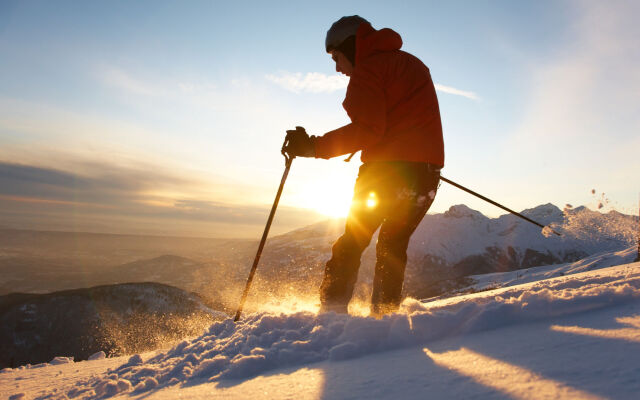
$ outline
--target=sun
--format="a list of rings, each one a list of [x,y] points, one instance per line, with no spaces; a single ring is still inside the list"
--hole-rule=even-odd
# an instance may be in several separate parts
[[[319,213],[332,218],[342,218],[347,216],[350,208],[350,196],[346,196],[342,193],[327,193],[326,195],[315,197],[314,202],[313,209]]]
[[[353,194],[353,182],[346,178],[342,177],[340,179],[333,179],[330,181],[320,183],[304,193],[305,203],[308,207],[321,214],[331,218],[343,218],[348,215]]]
[[[350,209],[354,191],[354,186],[359,166],[355,164],[346,164],[341,159],[335,161],[331,160],[325,163],[319,163],[307,166],[302,163],[287,192],[287,203],[294,207],[310,210],[329,218],[343,218],[347,216]]]

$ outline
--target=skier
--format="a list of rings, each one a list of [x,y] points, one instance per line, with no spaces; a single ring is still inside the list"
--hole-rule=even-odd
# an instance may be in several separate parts
[[[377,30],[364,19],[357,15],[344,17],[335,22],[327,32],[325,46],[337,66],[335,70],[350,77],[343,106],[352,122],[318,137],[308,135],[302,126],[287,132],[288,146],[284,149],[290,156],[313,157],[326,159],[360,151],[362,164],[354,188],[354,194],[344,233],[333,245],[331,259],[327,262],[320,290],[321,312],[333,311],[345,314],[354,290],[362,253],[369,243],[375,231],[380,227],[376,250],[376,262],[371,303],[371,314],[377,316],[396,311],[400,306],[409,239],[433,202],[440,179],[440,170],[444,164],[444,149],[438,101],[429,70],[418,58],[401,50],[402,40],[399,34],[388,28]]]

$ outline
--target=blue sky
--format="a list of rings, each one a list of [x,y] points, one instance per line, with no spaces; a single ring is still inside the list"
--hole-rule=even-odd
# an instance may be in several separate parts
[[[640,10],[637,1],[547,1],[355,2],[208,2],[149,1],[127,2],[4,1],[0,5],[0,164],[3,169],[0,199],[5,210],[0,225],[111,231],[161,232],[205,236],[250,236],[261,230],[284,167],[279,151],[285,130],[303,124],[311,134],[321,134],[349,122],[341,106],[346,80],[338,76],[323,46],[325,33],[332,22],[344,15],[360,14],[377,28],[390,27],[403,35],[404,49],[421,58],[430,69],[438,90],[445,136],[446,166],[442,174],[520,211],[544,203],[596,206],[605,194],[608,208],[634,213],[638,199],[640,105],[640,55],[635,39],[640,33],[634,18]],[[281,232],[319,220],[323,214],[347,209],[359,161],[295,160],[274,229]],[[431,212],[441,212],[460,202],[494,217],[502,211],[443,184]],[[74,184],[58,186],[68,178]],[[52,176],[66,178],[49,182]]]

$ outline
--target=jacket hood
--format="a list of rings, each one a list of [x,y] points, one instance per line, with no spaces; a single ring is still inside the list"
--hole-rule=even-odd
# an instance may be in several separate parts
[[[386,28],[379,30],[374,29],[369,22],[362,22],[358,28],[356,35],[356,64],[361,60],[366,58],[371,55],[380,52],[399,50],[402,45],[402,39],[400,35],[392,29]]]

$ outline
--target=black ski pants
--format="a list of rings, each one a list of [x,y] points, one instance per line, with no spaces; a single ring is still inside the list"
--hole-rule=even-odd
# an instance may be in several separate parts
[[[400,305],[408,245],[411,236],[433,202],[440,179],[440,168],[426,163],[393,161],[364,163],[360,168],[354,191],[354,195],[344,233],[333,245],[331,258],[326,265],[324,278],[320,289],[321,311],[333,311],[346,313],[348,304],[352,296],[357,278],[361,255],[368,245],[375,231],[380,227],[376,249],[376,261],[371,302],[371,313],[377,316],[396,311]]]

